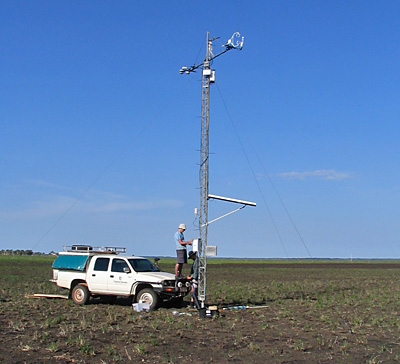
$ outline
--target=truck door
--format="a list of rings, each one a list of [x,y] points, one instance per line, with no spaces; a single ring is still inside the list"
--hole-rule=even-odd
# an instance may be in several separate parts
[[[108,270],[110,265],[110,258],[102,257],[94,257],[91,259],[95,259],[93,269],[89,272],[88,279],[89,290],[92,292],[107,292],[107,287],[109,274]],[[93,262],[90,263],[93,264]]]
[[[108,291],[111,293],[126,295],[130,294],[132,283],[133,285],[133,273],[125,260],[120,258],[112,258],[111,271],[109,272],[108,285]]]

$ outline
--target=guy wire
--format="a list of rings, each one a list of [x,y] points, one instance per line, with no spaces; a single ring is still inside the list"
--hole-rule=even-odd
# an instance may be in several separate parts
[[[224,99],[218,86],[219,85],[216,85],[219,94],[223,103],[223,104],[233,128],[240,145],[248,164],[259,191],[262,197],[264,204],[265,205],[271,220],[277,235],[279,239],[284,251],[287,258],[289,257],[286,250],[283,240],[273,217],[270,209],[260,185],[257,180],[256,175],[250,161],[243,144],[237,131],[232,118],[230,114]]]
[[[120,153],[115,156],[106,166],[94,179],[86,188],[71,204],[61,215],[50,227],[38,240],[33,246],[32,250],[38,246],[46,237],[63,219],[98,181],[99,181],[114,164],[125,155],[127,151],[146,130],[155,122],[159,115],[163,113],[167,106],[162,109],[150,119],[148,123],[144,125],[140,131],[136,135],[123,149]],[[189,77],[185,85],[187,85],[193,82]],[[167,101],[166,105],[171,105]],[[171,99],[173,94],[170,94]]]

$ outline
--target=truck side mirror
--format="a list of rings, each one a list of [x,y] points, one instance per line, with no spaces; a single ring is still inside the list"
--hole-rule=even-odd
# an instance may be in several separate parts
[[[154,264],[157,269],[161,271],[161,269],[159,265],[158,264],[159,260],[160,262],[160,258],[156,257],[155,259],[154,257]]]
[[[130,273],[130,269],[128,267],[124,267],[123,270],[124,273]]]

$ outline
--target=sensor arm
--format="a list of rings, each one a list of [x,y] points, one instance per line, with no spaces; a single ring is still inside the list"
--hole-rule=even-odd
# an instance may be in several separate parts
[[[237,203],[251,206],[256,207],[256,204],[257,203],[248,201],[236,199],[222,196],[208,194],[208,199],[214,199],[221,200],[229,202]]]
[[[219,217],[213,220],[208,222],[207,225],[209,225],[214,222],[225,217],[238,211],[246,207],[246,205],[244,205],[234,210]],[[204,224],[203,226],[205,226]]]
[[[223,47],[225,47],[225,49],[219,53],[209,58],[208,62],[210,62],[214,59],[232,49],[234,49],[241,50],[243,46],[244,41],[244,37],[240,38],[240,34],[239,32],[235,32],[225,45],[224,43]],[[204,65],[204,61],[196,65],[194,65],[190,67],[183,66],[180,70],[180,74],[184,73],[188,74],[195,71],[198,68]],[[214,38],[209,41],[211,42],[219,38],[218,36],[218,38]]]

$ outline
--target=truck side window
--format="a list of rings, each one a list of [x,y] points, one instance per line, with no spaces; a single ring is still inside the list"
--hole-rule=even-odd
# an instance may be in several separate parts
[[[129,267],[125,260],[116,258],[114,258],[112,262],[111,272],[124,272],[124,268],[128,268],[129,273],[130,271]]]
[[[106,271],[108,270],[109,262],[110,259],[108,258],[97,258],[97,259],[94,266],[94,271]]]

